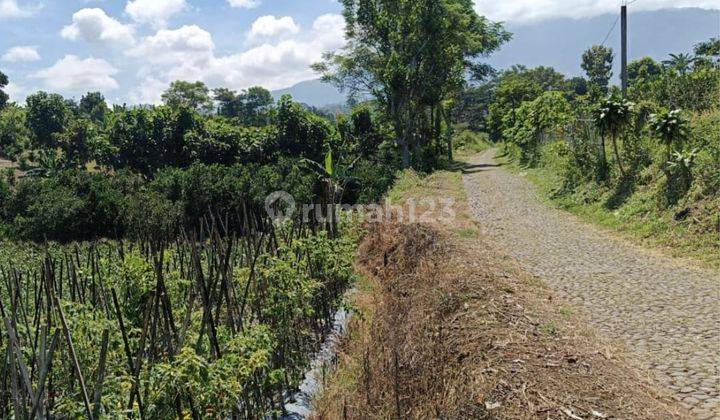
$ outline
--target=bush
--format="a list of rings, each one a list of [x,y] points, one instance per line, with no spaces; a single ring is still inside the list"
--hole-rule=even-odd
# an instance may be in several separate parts
[[[474,152],[480,152],[486,150],[491,145],[488,134],[474,131],[467,129],[463,129],[453,137],[453,146],[455,150]]]

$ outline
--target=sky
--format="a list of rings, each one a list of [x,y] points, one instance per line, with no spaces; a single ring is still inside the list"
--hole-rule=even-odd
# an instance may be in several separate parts
[[[238,90],[259,84],[271,90],[288,87],[302,81],[317,78],[308,66],[320,59],[323,52],[341,48],[344,43],[344,22],[341,15],[341,4],[336,0],[0,0],[0,70],[9,76],[11,83],[6,89],[13,100],[22,101],[27,94],[39,90],[46,90],[77,98],[89,91],[101,91],[111,103],[158,104],[162,93],[173,80],[202,80],[212,87],[226,87]],[[582,19],[616,12],[620,0],[476,0],[476,9],[491,19],[517,25],[530,24],[558,18]],[[683,7],[720,9],[720,0],[636,0],[629,6],[636,11]]]

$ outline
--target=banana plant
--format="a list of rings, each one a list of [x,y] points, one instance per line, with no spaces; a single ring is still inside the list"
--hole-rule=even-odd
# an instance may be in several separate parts
[[[329,205],[328,226],[331,236],[335,237],[337,233],[336,206],[342,201],[342,197],[349,183],[357,181],[351,174],[360,157],[355,158],[351,163],[346,165],[342,163],[342,159],[334,159],[333,152],[331,148],[326,155],[323,164],[310,159],[302,159],[302,162],[311,170],[319,175],[323,184],[325,203]]]

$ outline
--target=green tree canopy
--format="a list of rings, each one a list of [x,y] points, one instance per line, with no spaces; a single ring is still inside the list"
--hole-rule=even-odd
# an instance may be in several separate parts
[[[585,51],[582,57],[582,62],[581,67],[585,72],[592,86],[605,94],[608,90],[609,82],[613,75],[612,68],[614,56],[612,48],[596,45]]]
[[[315,67],[327,79],[353,94],[368,92],[375,96],[392,122],[404,167],[411,164],[411,152],[422,146],[428,122],[434,127],[439,125],[444,111],[442,102],[457,93],[464,84],[467,72],[477,65],[478,59],[496,49],[510,37],[502,26],[477,15],[472,0],[343,0],[348,46],[339,54],[328,54],[325,61]],[[438,139],[439,134],[435,128],[433,138]]]
[[[19,156],[29,145],[30,134],[26,124],[26,110],[18,105],[10,104],[0,111],[0,156],[12,160],[16,160]]]
[[[4,108],[7,103],[9,100],[9,95],[2,90],[9,84],[9,80],[8,78],[4,73],[0,72],[0,109]]]
[[[178,80],[172,83],[168,89],[162,95],[162,99],[165,104],[171,107],[176,108],[183,106],[188,107],[198,112],[205,113],[211,112],[213,108],[212,100],[210,96],[210,91],[206,85],[202,81],[190,82]]]
[[[78,108],[81,115],[82,116],[98,124],[104,124],[105,118],[109,110],[104,97],[100,92],[89,92],[81,98]]]
[[[266,111],[275,102],[269,90],[256,86],[243,91],[239,94],[226,88],[220,88],[213,90],[214,98],[218,105],[217,111],[218,115],[230,118],[239,118],[243,123],[256,126],[267,124]]]
[[[66,100],[60,94],[50,94],[41,91],[28,97],[26,101],[27,105],[27,125],[30,130],[32,138],[33,146],[40,149],[53,149],[57,147],[57,136],[66,129],[72,117],[72,113]]]

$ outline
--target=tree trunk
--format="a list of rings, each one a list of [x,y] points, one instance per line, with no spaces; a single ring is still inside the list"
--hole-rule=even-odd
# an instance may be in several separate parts
[[[445,122],[446,126],[446,131],[445,135],[447,143],[447,155],[450,162],[453,162],[454,158],[453,153],[453,142],[454,130],[452,118],[452,109],[446,109],[441,103],[440,107],[440,111]]]
[[[613,134],[612,136],[612,140],[614,152],[617,160],[620,171],[622,177],[625,178],[626,174],[623,165],[622,159],[619,153],[619,150],[617,144],[617,134]]]
[[[603,181],[607,180],[607,172],[608,166],[606,152],[605,136],[603,134],[600,138],[600,158],[599,179]]]

